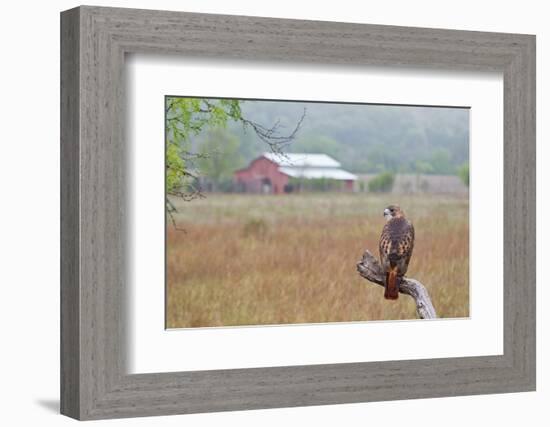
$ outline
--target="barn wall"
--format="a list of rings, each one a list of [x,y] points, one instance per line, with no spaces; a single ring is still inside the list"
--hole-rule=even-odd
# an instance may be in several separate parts
[[[235,172],[235,181],[237,185],[242,191],[258,193],[264,192],[270,192],[276,194],[280,194],[284,192],[284,188],[288,183],[288,176],[282,173],[278,169],[278,165],[263,157],[253,161],[248,168],[240,170]],[[269,191],[267,190],[269,186]]]

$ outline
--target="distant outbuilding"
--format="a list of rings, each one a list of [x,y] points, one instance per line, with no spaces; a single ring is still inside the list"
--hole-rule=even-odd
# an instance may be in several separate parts
[[[280,194],[286,192],[291,192],[301,189],[301,184],[309,181],[338,183],[337,187],[330,185],[330,189],[337,189],[343,191],[352,191],[356,180],[357,176],[342,169],[340,163],[333,158],[325,154],[295,153],[264,153],[252,161],[247,168],[237,170],[234,174],[234,179],[238,190],[243,192]]]

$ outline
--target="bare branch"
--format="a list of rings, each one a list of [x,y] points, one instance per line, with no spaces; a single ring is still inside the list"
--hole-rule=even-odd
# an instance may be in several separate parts
[[[166,211],[173,226],[176,231],[181,231],[185,233],[186,231],[185,229],[178,227],[174,214],[177,213],[177,209],[173,204],[167,197],[166,199]]]
[[[189,201],[201,198],[207,197],[202,193],[201,189],[193,186],[191,191],[185,192],[171,192],[166,195],[178,197],[185,201]],[[179,227],[176,220],[175,215],[178,211],[175,205],[166,196],[166,211],[172,224],[174,228],[178,231],[187,232],[184,228]]]
[[[269,128],[245,118],[240,118],[244,126],[250,126],[254,131],[261,141],[267,144],[273,152],[280,153],[283,148],[294,140],[306,116],[306,109],[304,108],[302,115],[293,130],[287,135],[281,135],[279,131],[281,127],[279,121],[275,122],[275,124]]]
[[[399,287],[399,292],[410,296],[414,299],[416,304],[417,314],[420,319],[436,319],[437,315],[428,292],[424,285],[415,279],[405,278],[404,277]],[[385,286],[385,275],[379,262],[367,249],[363,255],[362,260],[357,265],[357,270],[362,277],[373,283],[383,286]]]

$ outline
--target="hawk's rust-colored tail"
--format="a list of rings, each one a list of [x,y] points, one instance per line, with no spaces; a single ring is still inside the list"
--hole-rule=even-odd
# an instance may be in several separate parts
[[[399,291],[399,281],[400,279],[397,274],[396,267],[390,269],[390,271],[386,275],[386,279],[385,290],[384,295],[385,299],[395,300],[398,299]]]

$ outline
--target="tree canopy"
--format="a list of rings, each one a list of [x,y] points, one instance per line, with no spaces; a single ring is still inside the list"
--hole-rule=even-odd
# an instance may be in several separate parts
[[[191,185],[192,180],[196,177],[196,161],[207,156],[205,152],[194,152],[191,145],[191,137],[197,135],[205,128],[224,128],[229,121],[242,121],[242,114],[239,100],[229,99],[218,99],[171,97],[166,97],[166,190],[168,194],[186,195],[192,197],[196,192],[196,188],[189,192],[182,187],[186,185]]]

